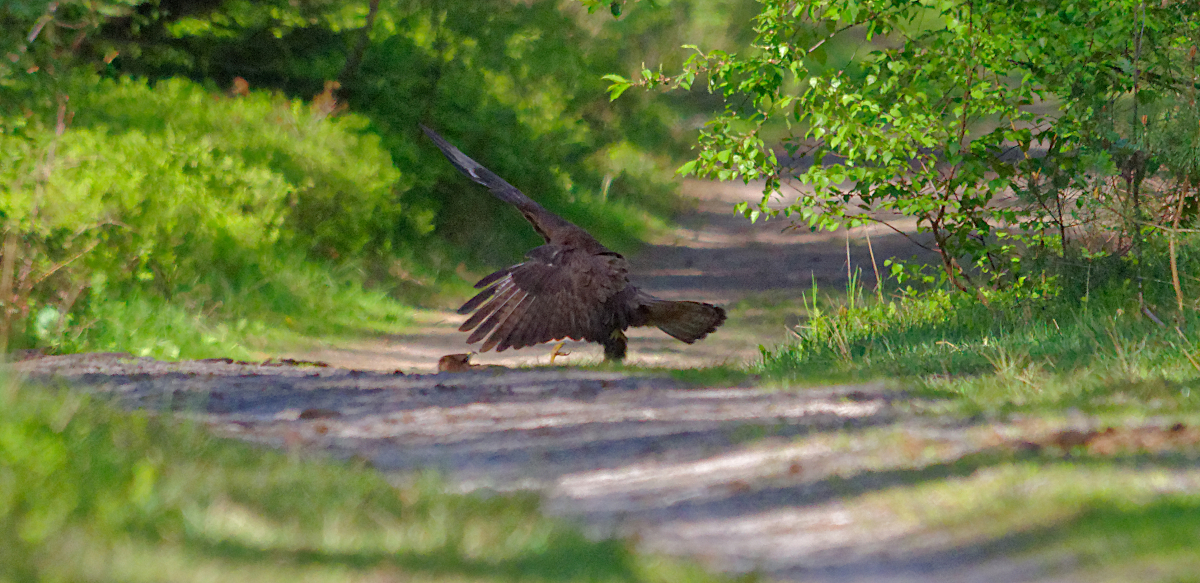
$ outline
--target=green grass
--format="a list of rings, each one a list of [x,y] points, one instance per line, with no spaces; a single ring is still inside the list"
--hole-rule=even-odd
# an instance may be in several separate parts
[[[269,275],[258,281],[247,281],[218,290],[207,284],[181,290],[169,300],[158,294],[135,291],[94,297],[74,325],[42,334],[42,343],[57,352],[111,351],[165,359],[227,357],[252,360],[257,354],[303,343],[318,336],[324,339],[354,338],[401,333],[411,325],[413,308],[381,290],[363,288],[360,275],[297,259],[291,263],[283,262]]]
[[[1071,557],[1078,569],[1095,581],[1163,581],[1186,573],[1195,578],[1200,558],[1200,498],[1189,491],[1200,478],[1200,474],[1184,458],[1163,456],[1075,456],[1014,454],[962,460],[950,465],[951,478],[921,482],[869,495],[857,503],[869,508],[886,506],[893,515],[905,515],[949,533],[967,547],[976,545],[1014,556]]]
[[[1141,505],[1101,503],[1092,505],[1069,524],[1062,527],[1066,544],[1087,560],[1102,564],[1107,563],[1106,558],[1117,552],[1131,559],[1132,565],[1126,565],[1115,572],[1105,574],[1097,579],[1110,581],[1133,580],[1138,578],[1183,583],[1200,582],[1200,516],[1200,499],[1193,495],[1179,495],[1160,498],[1151,504]]]
[[[821,297],[815,289],[805,305],[805,319],[796,329],[796,341],[766,351],[757,372],[784,384],[809,384],[815,379],[849,381],[885,378],[897,380],[929,397],[945,399],[966,412],[993,412],[1077,409],[1093,412],[1133,410],[1200,411],[1200,314],[1187,310],[1181,313],[1162,312],[1162,326],[1144,315],[1126,283],[1091,292],[1084,303],[1049,286],[1032,293],[994,293],[988,305],[966,294],[941,290],[902,294],[885,301],[866,296],[861,288],[851,287],[844,299]]]
[[[359,461],[338,462],[261,449],[211,436],[204,427],[168,418],[119,412],[77,393],[4,384],[0,400],[0,581],[56,580],[61,581],[345,581],[374,578],[432,581],[716,581],[694,566],[635,553],[628,542],[617,540],[591,541],[569,525],[542,517],[533,495],[478,496],[446,494],[439,479],[427,474],[397,488]]]

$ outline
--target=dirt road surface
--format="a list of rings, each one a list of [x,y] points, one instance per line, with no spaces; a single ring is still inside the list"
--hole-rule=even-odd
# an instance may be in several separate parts
[[[734,572],[759,571],[772,580],[834,582],[1070,581],[1061,558],[1010,554],[1002,540],[955,537],[913,516],[848,502],[896,486],[959,472],[946,464],[992,447],[1006,428],[974,420],[921,418],[905,412],[911,399],[900,386],[854,386],[772,391],[750,386],[696,387],[660,374],[581,369],[569,365],[600,360],[599,348],[575,344],[565,367],[431,374],[440,355],[466,351],[455,314],[424,313],[422,328],[409,335],[289,356],[332,363],[330,367],[265,365],[218,361],[165,363],[119,355],[77,355],[41,358],[14,365],[34,378],[107,394],[126,407],[171,411],[206,422],[218,433],[282,448],[301,448],[363,458],[402,481],[417,468],[437,468],[461,491],[532,489],[545,495],[549,512],[577,520],[597,536],[631,535],[647,550],[693,557],[714,568]],[[808,290],[814,278],[821,284],[845,282],[846,235],[783,231],[777,222],[754,225],[730,214],[734,201],[757,198],[755,188],[691,185],[699,206],[676,230],[633,259],[635,282],[664,297],[698,299],[732,306],[729,323],[710,338],[689,347],[651,329],[631,335],[631,364],[681,368],[752,360],[761,344],[783,342],[795,313],[758,306]],[[480,356],[477,361],[511,366],[546,364],[548,347]],[[920,251],[902,238],[873,231],[872,245],[877,261]],[[850,259],[874,282],[864,233],[850,237]]]
[[[903,413],[910,398],[898,389],[881,386],[824,387],[797,391],[768,391],[748,386],[713,388],[689,386],[665,376],[568,368],[406,375],[323,367],[251,364],[217,360],[168,363],[121,354],[47,356],[14,365],[35,380],[108,395],[120,406],[170,412],[206,423],[217,433],[274,447],[362,458],[402,483],[417,469],[437,468],[460,491],[534,490],[545,495],[547,511],[577,521],[596,536],[632,536],[645,550],[695,558],[712,568],[739,573],[753,570],[778,581],[891,582],[1057,581],[1063,561],[1052,557],[1009,557],[995,541],[956,537],[909,516],[852,501],[918,480],[947,478],[944,464],[989,449],[1003,427],[958,420],[922,418]],[[1200,488],[1200,477],[1192,476],[1180,488]]]

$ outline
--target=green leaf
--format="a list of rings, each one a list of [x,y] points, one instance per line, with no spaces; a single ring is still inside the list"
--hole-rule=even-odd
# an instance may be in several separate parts
[[[607,74],[600,79],[613,82],[606,90],[610,95],[610,102],[615,100],[628,89],[633,85],[631,81],[619,75],[613,74]]]
[[[607,90],[610,95],[610,102],[615,100],[628,89],[633,85],[626,83],[622,84],[618,83],[609,86]]]

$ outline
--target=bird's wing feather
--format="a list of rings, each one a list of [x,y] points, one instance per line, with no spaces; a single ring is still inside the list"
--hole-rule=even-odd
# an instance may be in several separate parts
[[[503,179],[463,153],[430,128],[420,125],[421,129],[437,146],[451,163],[461,172],[475,182],[487,187],[497,198],[516,207],[531,224],[538,233],[549,243],[560,243],[569,237],[581,237],[592,238],[584,230],[549,211]]]
[[[531,251],[526,262],[506,269],[501,279],[495,279],[464,306],[466,313],[475,306],[481,306],[459,330],[466,331],[474,330],[467,342],[484,341],[481,351],[517,348],[566,338],[600,341],[606,332],[610,310],[609,300],[628,285],[628,266],[624,258],[616,254],[592,254],[569,247],[546,245]]]

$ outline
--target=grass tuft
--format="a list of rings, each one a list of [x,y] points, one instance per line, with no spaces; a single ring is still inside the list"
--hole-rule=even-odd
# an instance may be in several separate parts
[[[1194,411],[1200,408],[1200,353],[1194,338],[1200,338],[1200,314],[1189,312],[1175,314],[1170,325],[1160,325],[1142,314],[1135,298],[1121,290],[1091,290],[1089,303],[1082,303],[1049,284],[1033,291],[993,293],[987,305],[965,294],[941,290],[902,293],[887,301],[872,301],[859,286],[851,286],[844,301],[820,296],[815,288],[805,301],[807,320],[795,329],[795,341],[775,349],[766,349],[758,372],[785,383],[803,383],[813,371],[860,380],[879,378],[903,379],[929,397],[954,397],[959,405],[972,411],[994,411],[1073,408],[1098,411],[1144,406],[1161,411]]]

